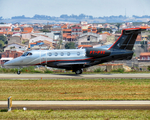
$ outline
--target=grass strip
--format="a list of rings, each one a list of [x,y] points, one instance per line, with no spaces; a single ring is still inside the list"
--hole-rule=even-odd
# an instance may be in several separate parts
[[[70,80],[0,80],[0,100],[7,100],[8,97],[11,96],[13,100],[150,100],[150,79],[101,79],[95,80],[77,79],[74,79]]]
[[[134,119],[143,120],[149,120],[150,118],[150,110],[25,110],[27,111],[19,110],[13,110],[10,112],[1,112],[1,109],[0,112],[0,119],[7,120],[12,119],[16,120],[17,119],[24,120],[29,119],[27,120],[45,119],[70,119],[68,120],[74,119],[83,120],[87,119],[107,120],[115,119],[120,120],[136,120]]]

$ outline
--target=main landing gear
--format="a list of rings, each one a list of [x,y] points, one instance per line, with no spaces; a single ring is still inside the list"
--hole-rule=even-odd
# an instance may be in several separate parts
[[[81,69],[79,69],[75,71],[76,74],[79,75],[77,74],[82,74],[83,70]]]

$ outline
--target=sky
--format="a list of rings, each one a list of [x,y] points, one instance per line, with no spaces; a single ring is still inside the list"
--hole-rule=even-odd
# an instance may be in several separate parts
[[[133,15],[141,16],[145,15],[149,15],[150,17],[150,0],[0,0],[0,18],[1,16],[6,19],[15,16],[20,16],[24,15],[27,17],[32,17],[36,14],[41,15],[55,16],[58,17],[63,14],[67,14],[70,15],[75,14],[73,15],[78,15],[82,14],[91,15],[95,17],[112,16],[112,15],[116,16],[121,15],[125,15],[125,13],[127,17],[131,17]]]

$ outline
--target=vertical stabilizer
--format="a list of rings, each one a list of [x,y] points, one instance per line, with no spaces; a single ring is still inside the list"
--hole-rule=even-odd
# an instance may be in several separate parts
[[[122,34],[121,35],[116,41],[109,49],[109,50],[116,49],[131,50],[132,50],[135,42],[138,35],[139,34],[141,33],[141,30],[147,30],[144,28],[128,28],[130,29],[126,29],[122,30]]]

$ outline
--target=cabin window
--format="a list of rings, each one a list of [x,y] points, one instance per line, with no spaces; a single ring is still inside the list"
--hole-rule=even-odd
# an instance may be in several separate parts
[[[52,56],[52,53],[48,53],[49,56]]]
[[[21,56],[31,56],[33,54],[30,52],[26,52]]]
[[[61,56],[65,55],[63,54],[65,53],[61,52]]]
[[[67,55],[70,56],[70,52],[68,52]]]
[[[28,53],[27,56],[31,56],[32,54],[33,53]]]
[[[77,52],[78,57],[80,54],[80,52]]]
[[[26,56],[27,52],[26,52],[21,56]]]
[[[55,55],[56,56],[59,54],[56,52]]]

